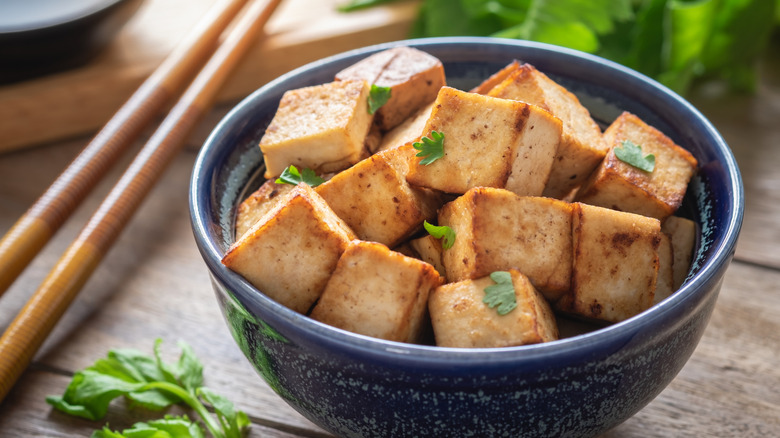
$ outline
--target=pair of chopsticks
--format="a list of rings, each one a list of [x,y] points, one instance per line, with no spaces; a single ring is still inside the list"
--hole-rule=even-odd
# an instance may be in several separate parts
[[[165,169],[176,155],[194,126],[210,108],[220,87],[243,55],[254,42],[281,0],[246,0],[226,0],[209,11],[201,22],[182,43],[141,86],[52,185],[14,225],[0,242],[0,296],[5,291],[119,157],[201,65],[202,68],[118,181],[78,236],[68,248],[34,294],[0,337],[0,403],[29,364],[35,354]],[[227,27],[235,21],[220,45],[219,39]]]

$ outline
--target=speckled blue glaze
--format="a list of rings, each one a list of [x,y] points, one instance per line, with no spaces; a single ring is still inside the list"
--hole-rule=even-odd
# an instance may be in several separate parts
[[[322,428],[342,437],[387,437],[428,436],[445,437],[594,436],[609,429],[633,415],[659,394],[681,369],[696,347],[715,305],[724,272],[731,260],[741,225],[744,206],[741,177],[731,151],[714,128],[696,109],[672,92],[640,74],[594,56],[537,43],[485,38],[436,38],[393,43],[352,51],[311,64],[280,77],[248,97],[226,116],[206,142],[196,162],[191,180],[190,205],[195,238],[212,277],[217,297],[234,338],[256,370],[285,401]],[[515,59],[531,63],[573,91],[603,125],[608,123],[624,110],[631,111],[660,129],[696,156],[702,169],[693,181],[681,213],[697,221],[702,230],[693,268],[684,286],[669,299],[633,318],[589,333],[541,345],[481,350],[450,349],[394,343],[356,335],[318,323],[277,304],[219,262],[233,240],[234,208],[244,194],[262,182],[258,174],[262,159],[257,143],[285,90],[328,82],[337,71],[372,53],[399,44],[412,45],[443,60],[449,85],[467,89]]]

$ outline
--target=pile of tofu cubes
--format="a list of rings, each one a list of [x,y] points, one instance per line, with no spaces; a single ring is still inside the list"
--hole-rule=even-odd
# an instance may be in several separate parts
[[[393,341],[473,348],[504,347],[553,341],[559,337],[558,319],[571,317],[611,324],[632,317],[672,294],[686,279],[697,234],[695,222],[673,215],[680,205],[698,163],[690,153],[633,114],[623,113],[603,132],[577,97],[531,65],[514,61],[468,92],[447,86],[442,62],[428,54],[406,46],[375,53],[337,74],[332,82],[286,92],[260,143],[265,163],[266,183],[237,207],[236,241],[222,261],[278,303],[321,322],[359,334]],[[499,270],[510,274],[517,307],[502,315],[485,302],[485,289],[497,283],[489,276]],[[649,172],[622,161],[614,153],[626,140],[640,146],[643,153],[655,155],[655,168]],[[327,181],[315,187],[274,182],[289,165],[312,170]],[[425,165],[414,144],[435,131],[444,135],[442,157]],[[390,99],[371,115],[367,102],[373,86],[390,88]],[[456,235],[449,247],[423,230],[423,222],[450,228]]]

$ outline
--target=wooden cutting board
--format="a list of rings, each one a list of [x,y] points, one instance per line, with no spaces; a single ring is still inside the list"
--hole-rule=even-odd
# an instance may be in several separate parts
[[[103,125],[217,0],[146,0],[139,11],[124,28],[111,46],[91,63],[78,69],[46,77],[0,87],[0,152],[13,150],[95,132]],[[412,0],[345,14],[337,11],[335,7],[347,0],[284,0],[266,27],[267,35],[250,52],[225,85],[217,101],[223,102],[241,98],[277,76],[313,60],[362,46],[406,38],[420,2]]]

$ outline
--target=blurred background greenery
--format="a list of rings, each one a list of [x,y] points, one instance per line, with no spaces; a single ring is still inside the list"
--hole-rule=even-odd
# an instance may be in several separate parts
[[[472,35],[504,37],[543,42],[571,48],[608,58],[652,77],[681,94],[685,94],[696,81],[722,81],[733,91],[754,92],[757,84],[757,61],[768,47],[769,40],[780,23],[780,0],[421,0],[418,16],[410,37],[454,36]],[[344,13],[401,0],[351,0],[340,8]]]

